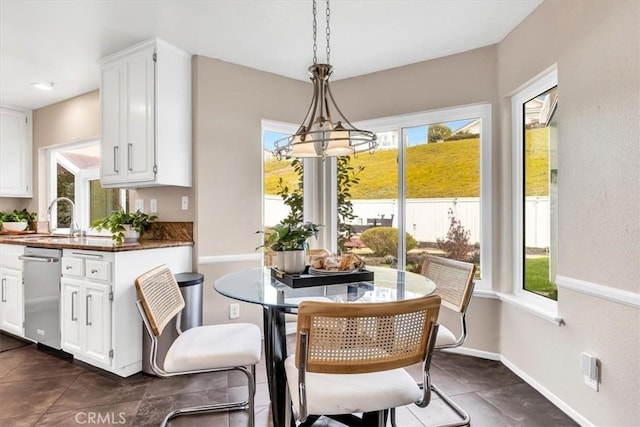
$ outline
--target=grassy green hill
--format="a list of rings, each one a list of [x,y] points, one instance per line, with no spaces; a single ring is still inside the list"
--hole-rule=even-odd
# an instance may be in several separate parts
[[[472,139],[428,144],[409,147],[406,154],[407,174],[407,198],[475,197],[479,196],[479,138]],[[357,155],[352,161],[353,166],[363,165],[365,169],[360,175],[361,180],[359,185],[352,188],[352,199],[397,199],[397,150],[380,150],[371,155],[366,153]],[[527,195],[548,195],[547,171],[548,167],[548,156],[546,148],[546,129],[527,130],[530,137],[526,152],[528,169]],[[276,194],[278,178],[282,177],[289,186],[295,185],[297,177],[289,162],[285,161],[270,160],[265,163],[265,189],[268,194]]]

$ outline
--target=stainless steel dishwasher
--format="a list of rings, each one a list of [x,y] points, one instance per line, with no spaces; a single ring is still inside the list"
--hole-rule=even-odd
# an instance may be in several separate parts
[[[25,337],[37,342],[56,349],[61,349],[60,326],[60,294],[61,262],[62,250],[56,249],[26,247],[24,254],[20,258],[23,262],[25,317],[25,323],[24,327]]]

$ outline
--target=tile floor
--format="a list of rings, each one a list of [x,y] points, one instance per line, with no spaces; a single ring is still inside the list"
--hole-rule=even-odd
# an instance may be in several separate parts
[[[75,361],[54,356],[32,344],[14,348],[15,339],[0,333],[0,427],[95,425],[157,426],[166,412],[176,407],[243,397],[246,389],[242,387],[244,376],[238,373],[217,373],[162,379],[140,373],[124,379]],[[432,368],[432,379],[470,413],[473,427],[488,426],[576,426],[573,421],[499,362],[448,353],[440,353],[435,356]],[[412,405],[398,409],[398,425],[404,427],[435,425],[455,421],[457,417],[435,396],[428,408],[420,408]],[[225,413],[178,417],[171,422],[171,426],[246,426],[246,414],[242,412]],[[271,426],[265,370],[262,363],[257,369],[256,427]],[[337,427],[343,424],[322,418],[315,425],[321,427]]]

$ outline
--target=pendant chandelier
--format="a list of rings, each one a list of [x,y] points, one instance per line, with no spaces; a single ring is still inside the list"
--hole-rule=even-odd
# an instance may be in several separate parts
[[[308,69],[313,87],[313,94],[310,106],[303,122],[294,134],[276,141],[273,153],[279,160],[285,157],[317,157],[321,158],[343,156],[366,150],[373,154],[378,144],[376,135],[372,132],[358,129],[346,118],[337,105],[332,94],[329,81],[333,68],[330,64],[330,30],[329,23],[330,15],[329,0],[326,1],[326,64],[318,64],[317,59],[317,50],[316,35],[317,31],[316,12],[316,0],[313,0],[313,63]]]

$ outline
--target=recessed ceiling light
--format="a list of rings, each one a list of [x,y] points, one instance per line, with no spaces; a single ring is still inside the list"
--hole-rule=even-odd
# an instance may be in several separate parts
[[[52,82],[32,82],[31,85],[36,88],[43,90],[52,90],[54,86],[54,83]]]

